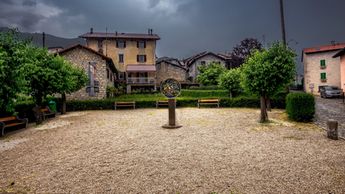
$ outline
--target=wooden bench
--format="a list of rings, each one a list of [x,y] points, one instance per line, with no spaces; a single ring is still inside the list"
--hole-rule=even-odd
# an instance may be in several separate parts
[[[56,113],[52,111],[51,111],[49,107],[44,107],[46,108],[41,108],[40,110],[43,116],[43,120],[46,120],[46,118],[50,118],[55,117]]]
[[[218,109],[220,106],[220,100],[218,99],[199,99],[198,102],[198,108],[200,108],[200,105],[217,105]]]
[[[8,117],[0,118],[0,126],[1,132],[0,136],[2,136],[4,135],[4,131],[6,127],[7,128],[19,126],[24,126],[26,129],[28,121],[28,119],[27,118],[23,119],[21,119],[15,116],[12,116]]]
[[[114,107],[115,110],[117,110],[117,108],[122,107],[133,107],[134,110],[135,108],[135,101],[131,101],[129,102],[115,102]]]

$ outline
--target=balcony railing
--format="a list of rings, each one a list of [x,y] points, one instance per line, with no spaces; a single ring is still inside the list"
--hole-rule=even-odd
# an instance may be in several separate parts
[[[128,77],[127,80],[127,84],[155,84],[155,78],[153,77]]]

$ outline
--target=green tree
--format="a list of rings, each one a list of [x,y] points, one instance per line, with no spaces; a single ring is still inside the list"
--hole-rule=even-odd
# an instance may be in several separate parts
[[[242,70],[243,78],[243,86],[250,92],[256,94],[260,96],[261,112],[260,122],[264,122],[268,121],[267,108],[267,99],[271,96],[280,91],[290,84],[293,79],[294,74],[295,70],[295,61],[294,59],[296,55],[291,49],[286,47],[282,44],[278,43],[274,43],[268,50],[257,51],[250,57],[243,66]]]
[[[42,116],[39,110],[42,106],[43,101],[48,95],[52,95],[58,93],[62,94],[64,107],[63,105],[63,114],[66,110],[65,105],[65,94],[73,92],[80,89],[85,84],[87,79],[85,73],[81,70],[74,67],[69,63],[64,60],[63,58],[49,54],[46,49],[31,47],[30,50],[30,59],[23,69],[23,74],[25,75],[27,87],[30,94],[33,98],[36,104],[35,111],[36,115],[37,123],[42,123]]]
[[[234,68],[236,69],[232,69],[228,70],[219,76],[219,86],[228,90],[229,92],[230,98],[237,94],[241,91],[241,73],[240,68]]]
[[[204,66],[200,66],[198,67],[199,73],[197,77],[197,81],[201,84],[205,86],[209,86],[218,85],[219,77],[226,69],[220,64],[218,63],[213,62],[209,64]]]
[[[26,62],[28,56],[27,47],[27,42],[21,41],[19,40],[17,30],[11,30],[8,32],[4,32],[0,33],[0,95],[0,115],[5,115],[14,113],[14,106],[17,96],[23,89],[24,82],[24,78],[20,72],[21,69]]]
[[[73,92],[77,91],[83,87],[84,87],[88,79],[85,73],[82,69],[75,67],[70,63],[61,57],[60,56],[56,56],[52,59],[52,63],[56,65],[57,67],[57,75],[59,82],[60,83],[56,85],[56,93],[60,93],[62,98],[62,105],[61,114],[65,114],[66,112],[66,94],[69,94]]]

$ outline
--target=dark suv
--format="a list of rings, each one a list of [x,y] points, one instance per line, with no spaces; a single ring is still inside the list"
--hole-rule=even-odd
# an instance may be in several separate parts
[[[326,98],[337,97],[341,97],[343,93],[343,91],[337,87],[333,86],[322,86],[324,87],[320,87],[320,92],[321,98]]]

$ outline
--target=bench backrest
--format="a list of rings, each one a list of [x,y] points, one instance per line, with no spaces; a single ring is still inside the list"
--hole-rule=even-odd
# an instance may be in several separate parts
[[[0,122],[3,122],[16,120],[18,119],[14,116],[12,116],[8,117],[0,118]]]

